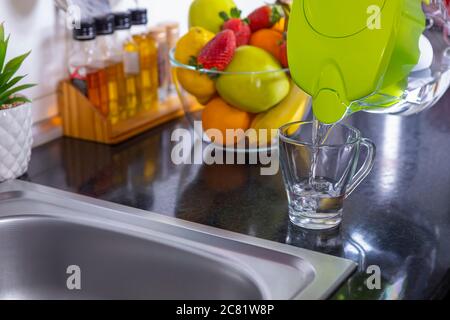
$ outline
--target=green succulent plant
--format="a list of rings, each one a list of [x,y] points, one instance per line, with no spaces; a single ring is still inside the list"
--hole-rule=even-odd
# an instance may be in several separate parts
[[[27,53],[14,58],[7,62],[6,61],[6,56],[10,37],[5,37],[4,25],[2,22],[0,25],[0,110],[10,108],[30,101],[19,93],[36,85],[32,84],[26,84],[18,85],[20,81],[24,79],[27,76],[16,76],[17,72],[20,68],[25,59],[29,56],[30,52]]]

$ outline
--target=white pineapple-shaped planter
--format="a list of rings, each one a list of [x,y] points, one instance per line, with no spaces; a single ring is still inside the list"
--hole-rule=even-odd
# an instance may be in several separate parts
[[[25,174],[28,169],[28,165],[30,160],[33,141],[32,128],[31,103],[26,103],[19,106],[8,109],[0,110],[0,182],[17,178]]]
[[[32,126],[31,107],[30,100],[25,97],[21,92],[34,86],[34,84],[19,84],[26,77],[16,75],[25,59],[29,56],[30,52],[24,54],[7,61],[7,54],[8,47],[11,38],[5,34],[4,24],[0,22],[0,183],[4,181],[14,179],[21,176],[27,171],[31,155],[32,139]]]

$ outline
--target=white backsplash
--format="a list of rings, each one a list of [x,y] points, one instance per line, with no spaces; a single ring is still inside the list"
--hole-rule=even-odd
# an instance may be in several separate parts
[[[5,22],[6,32],[12,34],[9,49],[9,58],[23,53],[32,50],[30,57],[25,62],[20,74],[28,74],[26,81],[39,84],[38,86],[28,91],[27,95],[33,99],[33,111],[34,123],[56,115],[58,113],[56,92],[59,81],[67,77],[66,64],[66,48],[68,32],[65,28],[65,19],[62,13],[55,9],[53,0],[0,0],[0,20]],[[166,21],[179,21],[183,33],[187,31],[187,19],[188,11],[191,0],[138,0],[138,5],[148,8],[150,23],[155,24]],[[263,0],[235,0],[245,13],[265,2]],[[123,10],[136,6],[136,0],[110,0],[115,10]]]

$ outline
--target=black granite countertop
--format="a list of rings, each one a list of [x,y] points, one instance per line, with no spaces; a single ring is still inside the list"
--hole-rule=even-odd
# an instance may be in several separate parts
[[[374,170],[358,189],[346,202],[344,222],[340,230],[323,233],[305,231],[291,225],[288,220],[287,201],[281,176],[261,176],[258,166],[232,165],[174,165],[171,160],[172,145],[171,134],[175,128],[188,127],[184,118],[162,126],[123,144],[114,147],[65,138],[59,139],[34,150],[27,180],[40,184],[224,229],[310,249],[354,260],[359,264],[359,270],[334,294],[334,299],[409,299],[436,298],[448,288],[450,259],[450,92],[446,97],[435,107],[418,115],[405,118],[384,115],[356,114],[349,121],[377,144],[378,154]],[[365,285],[366,270],[369,265],[379,265],[382,273],[382,289],[370,291]]]

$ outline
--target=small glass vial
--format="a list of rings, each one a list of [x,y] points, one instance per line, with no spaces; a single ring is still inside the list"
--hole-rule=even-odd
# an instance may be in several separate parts
[[[167,55],[167,60],[166,71],[168,75],[168,88],[167,97],[175,93],[175,87],[172,76],[172,70],[169,57],[170,51],[175,48],[178,40],[180,36],[180,25],[176,22],[169,22],[161,24],[166,30],[167,39],[166,41],[168,50]]]
[[[140,80],[138,84],[140,100],[140,107],[145,111],[153,110],[158,108],[158,89],[159,85],[158,72],[158,49],[156,41],[149,35],[149,31],[147,27],[148,21],[146,9],[130,9],[132,20],[132,32],[133,38],[139,46],[140,66]]]
[[[132,37],[131,30],[131,12],[119,12],[114,13],[115,23],[115,49],[118,54],[122,56],[124,70],[126,93],[126,106],[120,110],[120,116],[121,120],[133,117],[137,114],[138,102],[138,85],[140,74],[139,47]]]
[[[149,33],[152,38],[156,41],[158,48],[158,80],[159,88],[158,92],[160,101],[164,101],[166,99],[169,87],[169,82],[170,80],[169,75],[167,72],[168,55],[169,53],[168,49],[167,40],[166,29],[160,26],[151,28]]]
[[[88,96],[88,89],[87,80],[88,66],[93,62],[95,54],[95,41],[96,35],[94,21],[92,20],[82,20],[79,28],[73,30],[73,40],[70,51],[68,64],[70,79],[73,85],[86,96]]]

